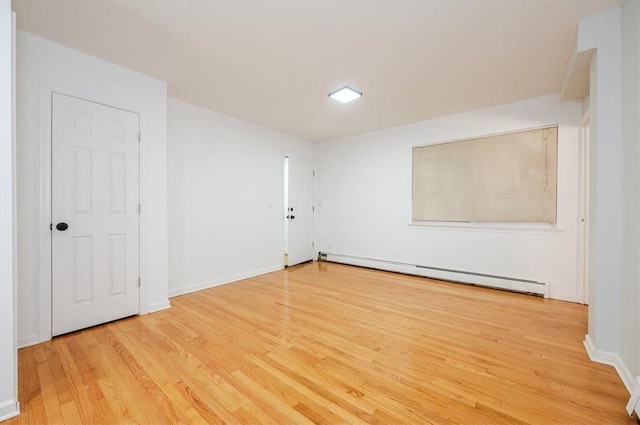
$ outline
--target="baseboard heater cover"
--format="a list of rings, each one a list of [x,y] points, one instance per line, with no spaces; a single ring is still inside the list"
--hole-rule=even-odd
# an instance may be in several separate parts
[[[324,261],[394,272],[425,277],[435,279],[475,285],[535,295],[549,298],[549,287],[547,283],[526,279],[501,276],[465,271],[448,269],[376,259],[347,255],[319,252],[317,261]]]

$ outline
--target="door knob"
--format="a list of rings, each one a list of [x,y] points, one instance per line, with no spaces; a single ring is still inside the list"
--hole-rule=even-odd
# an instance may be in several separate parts
[[[290,217],[292,220],[295,219],[295,216],[291,215]]]
[[[61,222],[56,225],[56,229],[60,231],[64,231],[68,229],[68,224],[64,222]]]

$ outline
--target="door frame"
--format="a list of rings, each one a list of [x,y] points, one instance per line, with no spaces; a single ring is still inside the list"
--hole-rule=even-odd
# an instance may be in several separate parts
[[[136,113],[139,117],[139,131],[145,135],[146,122],[144,113],[121,104],[115,104],[111,101],[106,101],[92,96],[89,100],[86,95],[67,88],[49,84],[42,84],[40,92],[39,176],[39,204],[38,225],[39,252],[38,283],[39,288],[38,299],[39,313],[38,332],[35,340],[26,339],[19,342],[22,347],[50,340],[52,336],[52,233],[49,227],[52,219],[52,195],[51,191],[52,153],[52,123],[53,93],[56,93]],[[139,201],[142,207],[138,222],[139,252],[138,251],[139,273],[141,281],[145,282],[149,273],[148,256],[148,228],[149,216],[145,205],[147,197],[148,176],[148,148],[143,137],[139,144]],[[148,313],[149,285],[142,284],[139,288],[138,315]]]
[[[288,158],[303,160],[310,162],[314,171],[312,193],[312,202],[313,206],[312,219],[312,237],[314,244],[313,249],[312,260],[315,261],[318,251],[317,244],[315,244],[317,231],[316,230],[317,222],[316,218],[317,210],[316,200],[317,188],[317,175],[316,162],[299,155],[285,153],[282,157],[282,167],[283,185],[282,183],[283,195],[282,201],[283,207],[283,212],[282,216],[283,224],[282,230],[283,240],[282,250],[283,256],[283,266],[288,268],[288,222],[286,218],[288,205]]]
[[[577,278],[576,285],[578,301],[588,305],[589,303],[589,206],[590,156],[590,112],[588,109],[583,115],[580,123],[579,132],[579,158],[578,171],[579,175],[578,184],[578,206],[577,229]]]

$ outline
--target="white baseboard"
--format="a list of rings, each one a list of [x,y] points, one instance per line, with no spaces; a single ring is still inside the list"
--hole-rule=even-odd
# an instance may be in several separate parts
[[[587,353],[592,361],[608,365],[613,366],[624,384],[629,394],[633,394],[636,389],[637,384],[633,376],[621,359],[617,354],[608,352],[601,351],[595,348],[589,334],[585,336],[584,345]]]
[[[20,414],[20,405],[17,399],[10,399],[0,402],[0,422],[17,416]]]
[[[211,281],[188,285],[183,287],[174,289],[169,291],[169,297],[173,297],[190,293],[234,282],[241,280],[246,279],[284,269],[284,266],[280,265],[281,266],[273,266],[244,273],[226,277],[212,281]]]
[[[584,304],[584,300],[578,297],[575,293],[559,292],[554,292],[551,294],[550,292],[549,298],[570,302],[582,304]]]
[[[17,344],[19,349],[34,345],[51,340],[50,334],[49,337],[42,340],[38,334],[33,334],[31,335],[18,338]],[[158,303],[150,304],[148,307],[148,313],[152,313],[166,309],[171,308],[170,302],[167,298],[167,300]]]
[[[41,341],[38,334],[35,334],[23,337],[19,337],[17,342],[18,346],[19,349],[34,345],[45,341]]]
[[[167,300],[157,303],[150,304],[148,307],[148,313],[152,313],[171,308],[171,305],[169,300],[167,298]]]

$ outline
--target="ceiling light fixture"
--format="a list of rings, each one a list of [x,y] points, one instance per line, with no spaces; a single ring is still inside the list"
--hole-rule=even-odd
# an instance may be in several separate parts
[[[363,94],[347,86],[341,88],[330,93],[329,97],[342,103],[347,103],[362,96]]]

